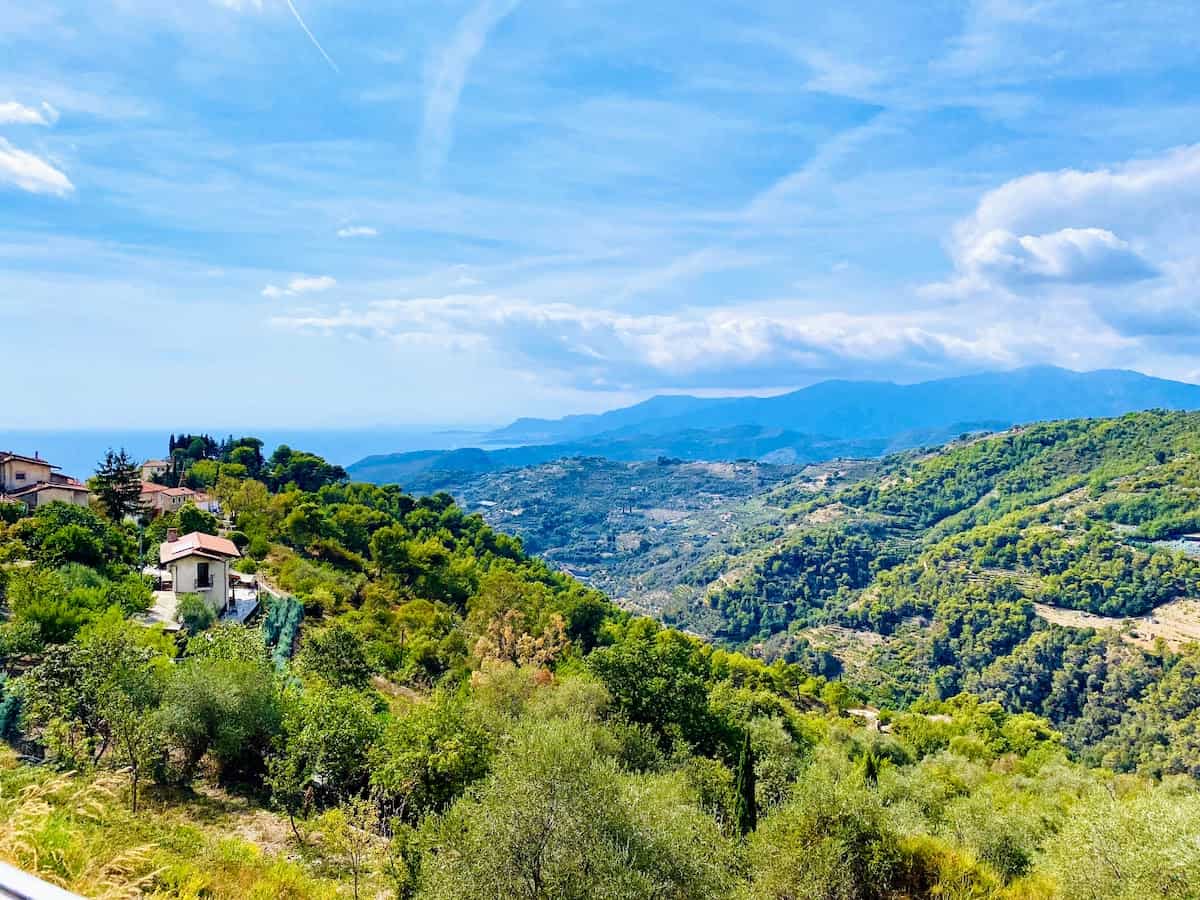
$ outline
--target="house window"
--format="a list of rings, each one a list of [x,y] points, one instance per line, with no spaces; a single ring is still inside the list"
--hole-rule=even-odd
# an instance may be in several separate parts
[[[15,480],[19,482],[26,480],[26,472],[16,472],[15,475]]]
[[[210,588],[212,585],[209,563],[197,563],[196,584],[197,588]]]

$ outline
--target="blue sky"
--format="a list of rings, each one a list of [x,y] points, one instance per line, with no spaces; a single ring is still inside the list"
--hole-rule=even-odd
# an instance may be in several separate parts
[[[0,427],[156,426],[193,420],[243,426],[482,422],[603,409],[660,391],[772,391],[830,377],[917,379],[1032,363],[1125,367],[1200,382],[1200,56],[1200,21],[1193,2],[749,3],[504,0],[385,3],[314,0],[92,0],[77,3],[0,0],[0,348],[8,381]]]

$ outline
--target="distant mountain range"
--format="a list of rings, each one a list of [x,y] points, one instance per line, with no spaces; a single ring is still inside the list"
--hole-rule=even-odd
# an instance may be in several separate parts
[[[522,419],[486,435],[483,444],[521,444],[491,451],[480,448],[388,454],[368,457],[348,467],[352,478],[379,483],[396,482],[415,491],[449,489],[462,480],[488,471],[539,464],[564,457],[591,456],[630,461],[668,457],[692,460],[754,459],[768,462],[807,463],[848,456],[869,457],[918,446],[941,444],[959,433],[1003,429],[1016,424],[1067,418],[1106,417],[1144,409],[1200,409],[1200,385],[1165,380],[1126,370],[1105,370],[1081,373],[1054,367],[1030,367],[1017,370],[943,379],[908,385],[868,381],[828,381],[773,397],[702,398],[687,396],[657,396],[642,403],[596,415],[575,415],[556,420]]]

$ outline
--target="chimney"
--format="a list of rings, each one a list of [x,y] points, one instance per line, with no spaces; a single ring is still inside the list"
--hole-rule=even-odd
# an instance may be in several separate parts
[[[167,543],[173,543],[179,540],[179,536],[178,529],[173,527],[167,529],[167,538],[166,536]]]

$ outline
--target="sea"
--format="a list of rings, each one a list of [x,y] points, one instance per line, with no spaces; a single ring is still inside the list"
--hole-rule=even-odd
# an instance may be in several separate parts
[[[487,432],[496,426],[462,426],[444,427],[393,425],[342,429],[279,428],[248,431],[244,429],[187,427],[174,432],[205,433],[220,441],[230,436],[237,437],[252,435],[264,440],[266,456],[281,444],[322,456],[330,463],[346,466],[372,455],[423,450],[448,450],[485,444]],[[0,450],[31,456],[37,455],[60,468],[61,473],[84,480],[91,477],[108,449],[125,449],[135,461],[167,457],[171,427],[160,429],[114,430],[13,430],[0,428]]]

